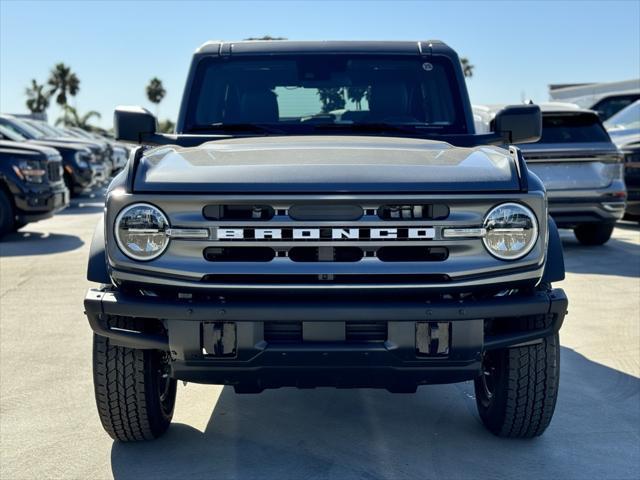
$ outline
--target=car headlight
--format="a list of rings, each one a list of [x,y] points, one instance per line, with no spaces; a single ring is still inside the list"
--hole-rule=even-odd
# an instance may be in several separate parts
[[[486,215],[483,226],[486,232],[483,238],[483,242],[488,251],[497,258],[504,260],[515,260],[523,257],[531,251],[538,239],[538,224],[534,213],[528,208],[522,205],[514,203],[505,203],[495,207]]]
[[[115,223],[115,235],[118,246],[124,254],[133,259],[143,261],[155,259],[163,253],[167,247],[170,240],[168,235],[169,223],[166,216],[156,207],[150,204],[137,203],[126,207],[119,213]]]
[[[47,172],[39,161],[35,160],[21,160],[18,164],[13,166],[14,171],[18,177],[28,183],[39,184],[43,183]]]

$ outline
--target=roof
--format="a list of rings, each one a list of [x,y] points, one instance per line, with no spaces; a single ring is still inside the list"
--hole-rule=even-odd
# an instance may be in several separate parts
[[[546,102],[537,104],[540,108],[542,113],[587,113],[596,115],[597,113],[592,110],[582,108],[576,104],[565,102]],[[493,116],[502,109],[508,105],[504,104],[498,104],[482,105],[474,104],[472,107],[473,112],[479,114],[489,114]]]
[[[196,50],[196,54],[218,54],[222,53],[239,55],[246,54],[265,54],[269,53],[286,54],[309,53],[341,53],[384,54],[399,54],[403,55],[436,53],[445,54],[454,53],[452,49],[442,42],[437,40],[415,41],[300,41],[278,40],[250,40],[248,41],[234,41],[230,42],[216,41],[210,41],[203,44]]]

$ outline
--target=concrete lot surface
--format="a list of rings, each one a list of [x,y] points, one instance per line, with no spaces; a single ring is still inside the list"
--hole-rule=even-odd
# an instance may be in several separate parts
[[[230,388],[179,384],[175,421],[164,439],[144,444],[115,444],[101,429],[94,403],[91,370],[91,332],[83,314],[82,300],[88,284],[84,275],[91,236],[102,209],[100,195],[74,200],[73,207],[52,219],[28,226],[0,243],[0,479],[63,478],[277,478],[395,479],[416,478],[639,478],[640,463],[640,230],[636,224],[622,223],[607,246],[593,249],[579,246],[569,231],[563,234],[568,275],[563,284],[571,303],[562,333],[562,370],[560,395],[554,420],[545,435],[530,442],[495,438],[482,427],[476,412],[472,383],[421,387],[416,395],[394,395],[384,391],[319,389],[315,390],[280,389],[253,396],[238,396]]]

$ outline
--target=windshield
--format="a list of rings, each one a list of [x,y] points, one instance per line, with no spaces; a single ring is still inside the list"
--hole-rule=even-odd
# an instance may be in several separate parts
[[[604,123],[607,129],[617,128],[624,129],[635,129],[640,128],[640,100],[638,100],[613,116]]]
[[[26,121],[32,128],[36,129],[46,135],[55,137],[66,136],[52,127],[43,122],[37,121],[28,120]]]
[[[221,60],[216,58],[205,59],[199,63],[187,111],[185,132],[206,131],[210,126],[239,125],[272,125],[285,132],[295,131],[296,127],[314,125],[350,126],[360,124],[383,124],[417,126],[445,134],[468,133],[453,68],[448,60],[394,57],[327,55],[307,55],[303,56],[259,57],[246,57]]]
[[[543,121],[542,136],[538,143],[570,143],[609,142],[610,138],[595,114],[587,113],[580,113],[578,114],[565,114],[543,115]]]
[[[12,141],[17,141],[17,142],[26,140],[27,138],[16,131],[6,127],[6,126],[0,124],[0,138]]]
[[[13,131],[20,134],[25,137],[29,139],[39,139],[45,137],[42,133],[24,122],[14,118],[0,118],[0,124]]]
[[[65,129],[65,132],[75,137],[80,138],[95,140],[95,138],[90,134],[80,129],[74,128],[68,128],[70,129]]]

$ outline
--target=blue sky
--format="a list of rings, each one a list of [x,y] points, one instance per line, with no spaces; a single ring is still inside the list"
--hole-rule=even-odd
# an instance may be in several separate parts
[[[81,80],[80,92],[73,102],[80,111],[98,110],[103,116],[99,124],[110,128],[114,106],[121,104],[135,104],[151,107],[143,89],[153,75],[162,78],[168,93],[160,107],[160,117],[175,119],[191,55],[197,46],[210,39],[234,40],[267,34],[299,40],[364,40],[368,39],[409,40],[440,38],[476,65],[474,77],[468,81],[472,102],[477,103],[515,103],[523,97],[546,101],[548,83],[621,80],[640,77],[640,0],[589,2],[585,1],[489,2],[476,1],[316,2],[207,2],[203,1],[81,2],[37,2],[0,0],[0,110],[4,112],[26,112],[24,90],[32,78],[44,82],[52,65],[61,61],[69,64]],[[53,120],[61,113],[53,106],[48,113]]]

